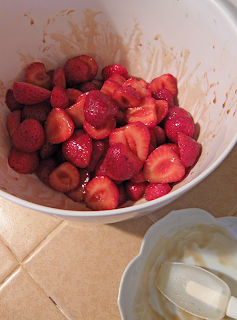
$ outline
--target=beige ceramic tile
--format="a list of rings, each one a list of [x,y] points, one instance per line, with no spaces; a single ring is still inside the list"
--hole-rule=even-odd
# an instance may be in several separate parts
[[[47,292],[71,320],[121,319],[117,305],[117,300],[120,281],[123,273],[128,263],[138,254],[144,234],[153,223],[147,216],[130,221],[123,222],[112,225],[99,225],[63,223],[42,245],[25,264],[27,270],[41,287]]]
[[[233,215],[237,208],[237,144],[221,165],[204,180],[181,197],[170,204],[149,215],[155,222],[167,214],[172,210],[195,207],[203,209],[207,211],[216,217],[231,215]]]
[[[43,240],[63,221],[60,219],[22,207],[5,199],[0,198],[0,233],[3,238],[5,242],[20,261],[21,261]]]
[[[60,320],[66,320],[66,317],[64,316],[53,302],[42,290],[34,281],[24,269],[25,268],[19,267],[12,275],[0,288],[0,319],[3,320]]]
[[[19,263],[6,245],[0,240],[0,283],[1,283],[12,273],[14,269],[16,269],[19,264]]]

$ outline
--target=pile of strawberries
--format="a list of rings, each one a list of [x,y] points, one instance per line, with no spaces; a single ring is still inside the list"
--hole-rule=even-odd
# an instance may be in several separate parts
[[[46,70],[44,63],[36,62],[29,65],[26,71],[24,82],[14,82],[13,88],[6,90],[6,104],[11,112],[7,119],[7,128],[13,144],[8,157],[9,166],[18,173],[27,174],[35,173],[40,180],[50,187],[65,194],[76,202],[84,201],[88,207],[94,210],[103,210],[114,209],[122,205],[129,199],[136,201],[143,197],[147,200],[153,200],[170,192],[174,183],[181,181],[200,156],[201,147],[194,138],[195,125],[191,115],[184,109],[174,105],[177,98],[177,80],[170,74],[164,74],[155,78],[149,84],[144,80],[129,76],[125,67],[115,64],[102,68],[102,81],[94,80],[99,70],[96,61],[87,55],[80,55],[68,60],[63,67],[59,67],[54,70]]]

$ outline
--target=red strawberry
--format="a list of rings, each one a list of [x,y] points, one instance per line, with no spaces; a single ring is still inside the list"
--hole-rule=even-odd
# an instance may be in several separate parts
[[[105,125],[98,129],[97,129],[89,124],[85,119],[83,123],[83,128],[87,133],[90,137],[96,140],[100,140],[104,139],[110,135],[115,128],[116,126],[116,120],[117,119],[113,118],[112,119],[105,124]]]
[[[114,65],[109,65],[103,68],[102,71],[102,77],[104,81],[111,77],[114,74],[118,74],[122,76],[126,79],[129,77],[127,69],[123,66],[118,64],[112,64]]]
[[[110,146],[111,146],[116,143],[122,143],[126,146],[143,162],[144,162],[147,157],[150,140],[150,134],[148,129],[143,123],[138,121],[127,125],[123,127],[117,128],[110,134],[109,139]]]
[[[36,151],[40,149],[44,143],[45,139],[45,135],[44,130],[42,126],[39,121],[33,118],[30,118],[25,120],[21,123],[19,125],[16,129],[13,135],[12,139],[13,145],[17,148],[22,151],[31,153]]]
[[[180,116],[185,116],[191,118],[192,118],[191,114],[188,111],[181,107],[173,106],[171,107],[169,107],[168,110],[167,114],[165,118],[165,121],[172,118]]]
[[[131,86],[121,86],[123,87],[118,87],[118,88],[114,90],[112,97],[118,104],[120,108],[124,109],[136,107],[140,105],[141,101],[140,95],[139,94],[137,90]]]
[[[135,183],[139,183],[144,182],[146,181],[143,173],[143,170],[140,170],[137,174],[133,175],[130,180]]]
[[[193,165],[196,161],[199,156],[200,152],[200,147],[199,143],[192,138],[180,132],[179,134],[178,132],[178,143],[180,154],[180,159],[182,163],[185,167],[189,167]]]
[[[69,138],[70,138],[74,131],[74,127],[75,127],[73,122],[69,115],[65,112],[65,110],[58,108],[54,108],[49,114],[46,120],[45,125],[45,129],[46,139],[49,143],[54,144],[58,144],[65,141]]]
[[[127,200],[127,196],[124,185],[122,184],[121,184],[117,185],[117,186],[119,193],[119,195],[118,206],[122,206]]]
[[[148,183],[145,190],[145,199],[148,201],[150,201],[161,197],[167,194],[171,191],[171,188],[169,184],[167,183]]]
[[[84,200],[87,206],[93,210],[108,210],[117,208],[119,199],[119,192],[117,187],[113,181],[109,178],[105,176],[95,176],[87,185]]]
[[[17,101],[16,100],[14,96],[13,90],[12,89],[8,89],[6,93],[5,100],[5,102],[10,111],[12,112],[16,110],[20,110],[23,109],[24,105],[25,104],[22,104]]]
[[[50,77],[47,73],[46,68],[44,64],[40,62],[34,62],[30,64],[26,70],[25,77],[26,82],[49,90],[52,88],[52,82]]]
[[[13,92],[15,100],[22,104],[30,105],[39,103],[44,101],[50,98],[51,94],[51,91],[35,85],[23,82],[14,82],[13,87]]]
[[[58,86],[58,85],[64,90],[66,90],[66,84],[65,73],[63,68],[59,66],[53,73],[52,78],[52,83],[53,87]]]
[[[143,165],[142,161],[123,144],[122,143],[118,143],[112,145],[108,150],[105,157],[103,165],[105,170],[106,175],[108,175],[111,179],[116,180],[123,181],[128,180],[134,175],[139,172]]]
[[[63,143],[62,148],[63,153],[67,161],[69,161],[75,165],[77,167],[84,168],[88,166],[90,161],[92,150],[92,140],[90,136],[82,129],[79,129],[74,131],[73,135]]]
[[[74,189],[66,193],[67,196],[75,202],[80,202],[84,201],[85,192],[86,188],[87,185],[90,180],[90,173],[85,169],[78,168],[80,169],[78,169],[80,176],[80,181],[78,186]]]
[[[139,94],[140,97],[143,98],[147,97],[151,97],[151,91],[148,89],[147,89],[140,84],[137,80],[136,78],[132,77],[127,80],[126,81],[123,85],[124,86],[131,86],[136,89]]]
[[[8,163],[11,168],[15,171],[21,174],[29,174],[34,173],[37,168],[39,164],[39,158],[37,153],[35,152],[30,153],[24,152],[14,147],[12,147],[8,158]]]
[[[148,87],[148,83],[143,79],[139,79],[137,80],[139,84],[143,86],[143,87],[147,89]]]
[[[78,85],[78,89],[83,93],[88,92],[94,90],[100,90],[100,89],[94,82],[90,81],[86,82],[85,82]]]
[[[168,106],[168,102],[165,100],[155,100],[156,104],[157,123],[160,123],[166,116],[168,112],[169,107]]]
[[[158,126],[156,126],[152,129],[156,137],[156,140],[157,146],[164,144],[166,140],[166,136],[165,132],[163,128],[157,125]]]
[[[49,178],[49,185],[55,190],[65,193],[76,188],[78,185],[80,181],[80,175],[78,170],[72,163],[68,162],[64,162],[58,166],[50,173]]]
[[[98,70],[98,66],[96,62],[92,57],[85,55],[82,55],[78,56],[78,58],[79,59],[88,65],[90,69],[91,77],[90,75],[90,80],[93,80],[97,74]]]
[[[99,141],[93,140],[92,143],[92,151],[90,160],[89,164],[86,169],[87,169],[88,172],[93,172],[95,169],[97,163],[101,157],[104,150],[104,143],[103,141]]]
[[[36,176],[45,184],[49,186],[49,176],[50,174],[57,166],[58,165],[56,159],[49,157],[49,158],[41,160],[35,172]]]
[[[152,97],[157,100],[163,100],[167,101],[169,107],[174,106],[173,96],[169,90],[164,88],[160,89],[156,90],[158,91],[153,92]]]
[[[177,93],[177,82],[173,75],[169,74],[164,74],[154,79],[153,79],[148,86],[148,89],[150,89],[152,93],[152,94],[158,90],[162,89],[166,89],[170,91],[174,99],[176,97]]]
[[[81,83],[86,82],[91,80],[91,72],[90,67],[77,56],[68,60],[67,61],[64,67],[65,76],[67,84],[70,86]]]
[[[68,108],[64,109],[71,118],[76,128],[82,128],[83,126],[83,121],[85,120],[84,111],[84,107],[86,94],[82,94],[74,104]]]
[[[109,78],[110,79],[108,79],[104,82],[102,87],[101,88],[101,92],[106,93],[104,94],[111,96],[109,97],[113,97],[113,94],[116,89],[120,88],[120,85],[115,81]]]
[[[107,80],[112,80],[116,82],[121,86],[123,85],[126,80],[126,78],[119,74],[115,73],[116,74],[112,74]]]
[[[191,137],[193,136],[195,130],[195,126],[193,121],[191,117],[183,116],[176,116],[165,121],[164,128],[166,135],[172,142],[176,143],[178,142],[178,138],[177,134],[181,132]]]
[[[89,92],[86,96],[85,102],[84,109],[85,120],[91,125],[97,129],[101,128],[103,126],[109,121],[117,115],[119,111],[119,108],[117,104],[112,98],[101,92],[97,90],[94,90]]]
[[[132,123],[138,121],[140,121],[144,123],[149,129],[155,127],[157,124],[156,103],[154,98],[150,97],[146,98],[143,98],[139,106],[134,108],[129,108],[126,110],[125,117],[125,121],[128,123]]]
[[[54,87],[53,88],[50,99],[51,106],[54,108],[58,108],[65,109],[68,107],[69,107],[69,100],[67,95],[65,91],[60,85],[57,85]]]
[[[68,88],[66,89],[66,93],[67,95],[69,100],[69,104],[70,106],[74,104],[77,100],[77,98],[83,93],[79,90],[74,88]]]
[[[41,159],[45,159],[50,157],[58,150],[59,146],[58,144],[51,144],[47,141],[45,141],[45,142],[41,148],[40,149],[39,154]]]
[[[151,183],[167,183],[176,182],[182,179],[185,173],[185,168],[181,162],[179,157],[175,151],[173,151],[170,147],[164,144],[154,150],[148,157],[144,165],[143,172],[146,180]]]
[[[180,156],[180,151],[178,145],[174,143],[165,143],[172,149]]]
[[[6,126],[10,137],[12,137],[15,131],[21,122],[21,110],[16,110],[12,112],[11,112],[7,118]]]
[[[136,201],[142,198],[144,194],[146,187],[147,183],[145,182],[135,183],[130,180],[129,180],[125,182],[125,189],[126,193],[131,200]]]
[[[40,103],[32,105],[27,105],[23,108],[22,113],[22,120],[24,120],[28,118],[34,118],[39,121],[43,126],[48,116],[48,115],[52,109],[51,105],[47,102],[45,101]]]

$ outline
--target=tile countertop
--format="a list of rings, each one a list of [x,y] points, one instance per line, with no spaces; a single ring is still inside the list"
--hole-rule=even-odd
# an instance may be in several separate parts
[[[40,319],[54,320],[69,319],[74,320],[121,319],[117,305],[118,291],[121,277],[128,263],[138,254],[144,234],[153,223],[174,209],[197,207],[204,209],[217,217],[233,215],[237,216],[237,159],[237,144],[230,154],[216,170],[200,184],[171,204],[147,216],[129,221],[108,225],[75,224],[21,207],[0,197],[0,320],[36,320]]]

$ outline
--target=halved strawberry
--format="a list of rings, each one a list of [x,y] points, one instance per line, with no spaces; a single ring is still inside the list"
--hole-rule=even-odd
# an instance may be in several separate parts
[[[102,92],[112,97],[113,97],[113,92],[118,88],[120,88],[120,86],[116,81],[112,80],[110,78],[108,79],[104,82],[102,87],[101,88],[101,92]]]
[[[60,108],[54,108],[49,114],[46,120],[44,128],[45,129],[46,139],[49,143],[54,144],[58,144],[65,141],[70,138],[74,131],[75,126],[72,120],[65,110]]]
[[[150,140],[150,134],[148,129],[143,123],[138,121],[127,125],[123,127],[117,128],[110,134],[109,139],[110,146],[111,146],[116,143],[122,143],[126,146],[143,162],[144,162],[147,157]]]
[[[193,136],[195,129],[195,125],[192,118],[191,117],[183,116],[175,116],[177,117],[173,117],[165,121],[164,128],[166,135],[172,142],[177,143],[178,141],[178,133],[180,133],[181,132],[190,137],[194,137]]]
[[[112,74],[107,80],[112,80],[116,82],[121,86],[123,85],[126,80],[126,78],[119,74],[115,73],[116,74]]]
[[[100,140],[104,139],[110,135],[115,128],[116,126],[116,120],[117,119],[113,118],[112,119],[105,124],[105,125],[98,129],[97,129],[91,125],[85,120],[83,122],[83,128],[87,133],[90,137],[96,140]]]
[[[146,188],[147,182],[145,182],[135,183],[130,180],[129,180],[125,182],[125,189],[126,193],[131,200],[136,201],[142,198],[144,194]]]
[[[80,169],[78,169],[80,176],[80,181],[76,189],[74,189],[66,193],[67,196],[71,199],[76,202],[80,202],[84,201],[85,192],[86,188],[87,185],[90,180],[90,173],[85,169],[78,168]]]
[[[90,161],[92,150],[92,138],[82,129],[78,129],[74,131],[73,135],[62,144],[62,150],[65,157],[67,161],[69,161],[75,165],[77,167],[84,168],[88,166]]]
[[[83,93],[84,93],[94,90],[100,90],[100,89],[94,82],[90,81],[82,83],[77,86],[79,90]]]
[[[59,66],[59,68],[58,66],[54,72],[53,71],[52,79],[52,83],[53,87],[58,86],[58,85],[62,87],[63,90],[66,90],[66,84],[65,73],[63,68]]]
[[[67,95],[69,100],[69,104],[70,106],[73,105],[82,93],[80,90],[73,88],[68,88],[66,89],[66,93]]]
[[[200,152],[200,147],[199,143],[192,138],[180,132],[179,134],[178,132],[178,145],[180,153],[180,159],[182,163],[185,167],[189,167],[193,165],[197,160],[199,156]]]
[[[163,128],[157,125],[158,126],[156,126],[152,129],[156,137],[156,140],[157,146],[164,144],[166,141],[166,136],[165,132]]]
[[[174,106],[170,106],[168,109],[167,115],[166,116],[164,120],[166,121],[166,120],[176,117],[181,116],[185,116],[191,118],[192,118],[191,114],[185,109],[181,107]]]
[[[128,123],[132,123],[138,121],[140,121],[144,123],[149,129],[155,127],[157,124],[156,103],[154,98],[150,97],[142,99],[140,104],[138,107],[130,108],[127,109],[125,115],[125,121]]]
[[[73,85],[89,81],[91,80],[91,72],[90,68],[87,63],[83,62],[78,56],[75,57],[67,60],[66,65],[65,63],[64,69],[66,81],[68,86],[73,86]]]
[[[26,70],[25,77],[26,82],[49,90],[52,88],[52,82],[50,77],[47,73],[46,67],[45,67],[44,63],[38,62],[33,62],[28,66]]]
[[[40,103],[31,105],[26,105],[22,110],[22,120],[24,120],[28,118],[33,118],[37,120],[43,125],[44,125],[48,115],[52,109],[51,104],[46,101]]]
[[[64,162],[58,166],[50,173],[49,178],[49,185],[55,190],[65,193],[76,188],[78,185],[80,181],[80,175],[78,170],[72,163],[68,162]]]
[[[84,111],[85,97],[86,99],[86,93],[84,93],[79,96],[77,100],[73,105],[68,108],[65,109],[65,110],[71,118],[76,128],[82,128],[83,126],[83,121],[85,120]]]
[[[169,109],[168,102],[165,100],[155,100],[156,104],[157,123],[159,124],[166,116],[168,112],[168,107]]]
[[[95,169],[97,163],[101,157],[104,150],[104,142],[100,140],[93,140],[92,143],[92,151],[90,160],[89,164],[86,168],[88,172],[93,172]]]
[[[155,78],[149,83],[148,88],[149,89],[151,90],[152,94],[158,90],[162,89],[166,89],[170,91],[174,99],[177,95],[178,90],[177,87],[177,82],[173,75],[169,74],[164,74],[160,76]]]
[[[104,176],[95,176],[87,185],[84,200],[87,206],[93,210],[108,210],[117,208],[119,199],[119,192],[117,187],[113,181],[108,177]]]
[[[126,193],[125,188],[123,184],[118,184],[117,186],[119,193],[119,195],[118,206],[122,206],[126,202],[128,198]]]
[[[137,174],[133,175],[130,180],[135,183],[139,183],[144,182],[146,181],[143,173],[143,170],[140,170]]]
[[[24,104],[22,104],[17,101],[16,100],[14,96],[13,90],[12,89],[8,89],[6,93],[5,100],[5,102],[10,111],[12,112],[16,110],[20,110],[24,108]]]
[[[158,91],[153,92],[152,97],[156,99],[157,100],[163,100],[167,101],[169,107],[174,106],[174,102],[172,93],[167,89],[163,88],[161,89],[156,90]]]
[[[114,74],[118,74],[122,76],[126,79],[129,77],[127,69],[123,66],[119,64],[114,64],[106,66],[102,69],[102,77],[104,81],[111,77]]]
[[[34,173],[37,168],[39,164],[39,158],[37,152],[34,152],[30,153],[22,151],[18,149],[13,146],[10,151],[10,153],[8,159],[8,163],[11,168],[15,171],[21,174],[30,174]]]
[[[140,84],[135,77],[131,77],[122,85],[125,86],[131,86],[136,89],[139,94],[141,98],[150,97],[151,97],[151,91],[148,89],[147,89]]]
[[[50,102],[52,107],[54,108],[58,108],[65,109],[68,107],[69,107],[69,100],[67,95],[65,91],[62,87],[61,85],[57,85],[55,86],[54,86],[51,93]]]
[[[13,87],[13,91],[14,97],[18,102],[22,104],[29,105],[36,104],[44,101],[50,98],[51,94],[51,91],[46,89],[29,83],[23,82],[14,82]]]
[[[185,173],[185,167],[181,162],[179,157],[177,153],[171,149],[168,145],[164,144],[155,149],[148,157],[145,162],[143,170],[144,176],[147,181],[151,183],[169,183],[176,182],[182,179]]]
[[[114,90],[112,97],[118,104],[120,108],[124,109],[136,107],[140,105],[141,101],[140,95],[139,94],[137,90],[131,86],[119,86],[118,88]]]
[[[161,197],[167,194],[171,191],[171,188],[169,184],[167,183],[148,183],[145,190],[145,199],[148,201],[150,201]]]
[[[9,114],[7,118],[6,125],[9,134],[11,138],[12,137],[15,131],[21,122],[21,110],[15,110]]]
[[[86,55],[82,55],[78,56],[78,58],[79,59],[88,65],[90,69],[91,77],[90,75],[90,80],[93,80],[97,74],[98,70],[98,66],[96,61],[91,57]]]
[[[148,84],[147,81],[146,81],[143,79],[139,79],[137,80],[139,84],[143,86],[144,88],[148,88]]]

